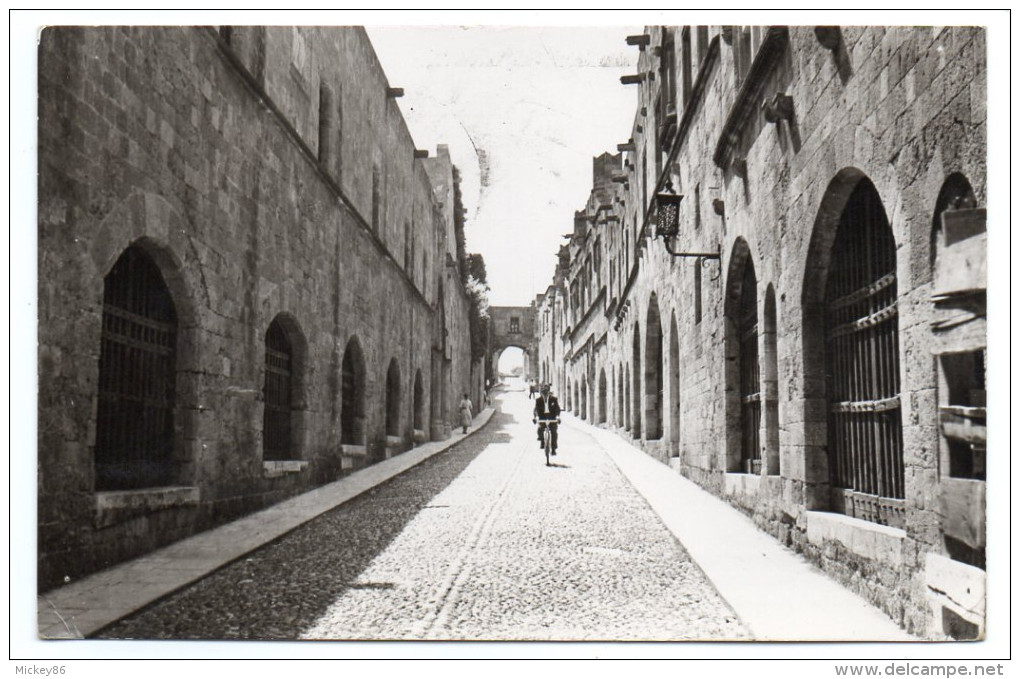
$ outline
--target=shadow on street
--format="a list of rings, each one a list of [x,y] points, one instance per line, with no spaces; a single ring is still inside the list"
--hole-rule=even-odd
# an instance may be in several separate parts
[[[384,588],[389,583],[355,583],[358,577],[379,553],[383,552],[419,512],[430,508],[431,500],[455,480],[487,446],[512,440],[506,429],[516,421],[512,415],[500,411],[498,394],[493,401],[498,408],[485,428],[447,450],[330,511],[184,589],[98,632],[96,638],[118,639],[293,639],[318,619],[331,604],[350,588]]]

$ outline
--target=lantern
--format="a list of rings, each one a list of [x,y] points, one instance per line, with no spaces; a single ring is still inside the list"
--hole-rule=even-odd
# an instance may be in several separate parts
[[[671,185],[667,184],[666,191],[656,193],[656,210],[657,218],[655,235],[666,239],[675,238],[679,232],[679,209],[683,196],[673,192]]]

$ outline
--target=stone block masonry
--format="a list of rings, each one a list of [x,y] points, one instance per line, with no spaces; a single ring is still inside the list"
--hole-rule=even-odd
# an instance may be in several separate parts
[[[365,32],[356,28],[227,27],[193,28],[46,28],[39,49],[39,585],[42,590],[286,498],[379,459],[414,442],[414,431],[445,426],[452,414],[447,394],[476,391],[460,277],[446,271],[456,246],[423,161],[414,159],[414,145]],[[97,444],[119,450],[119,477],[97,468]],[[171,349],[152,349],[152,331],[169,328]],[[158,385],[152,361],[169,354],[172,366]],[[123,268],[128,293],[116,303],[110,290]],[[432,171],[453,178],[449,156]],[[156,433],[143,441],[121,441],[141,430]],[[152,299],[169,299],[157,321]],[[139,409],[135,426],[124,425],[130,407]],[[270,346],[273,327],[281,331],[284,344]],[[140,477],[143,466],[151,466],[155,481]]]
[[[983,633],[984,608],[947,604],[947,591],[964,591],[984,573],[983,491],[984,362],[983,289],[963,303],[976,320],[945,346],[968,350],[966,369],[944,368],[933,332],[939,303],[931,284],[940,248],[952,245],[942,232],[942,215],[955,213],[984,232],[986,131],[985,33],[978,27],[653,26],[637,52],[638,102],[632,129],[620,132],[619,156],[596,157],[591,196],[575,217],[573,238],[564,248],[550,289],[559,295],[555,308],[548,293],[536,300],[541,312],[558,310],[557,334],[540,327],[538,345],[575,413],[629,434],[645,452],[751,515],[756,524],[808,556],[835,578],[879,606],[906,630],[929,638]],[[680,195],[674,239],[657,238],[659,192]],[[964,448],[943,435],[946,411],[969,420]]]

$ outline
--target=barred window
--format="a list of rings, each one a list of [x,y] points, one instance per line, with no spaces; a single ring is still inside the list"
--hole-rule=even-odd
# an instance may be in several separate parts
[[[400,419],[401,387],[399,371],[399,366],[396,359],[392,359],[388,367],[386,383],[386,432],[387,436],[400,436]]]
[[[345,349],[342,364],[341,387],[341,444],[364,445],[364,411],[365,371],[362,353],[357,339],[351,339]]]
[[[275,319],[270,325],[265,338],[265,364],[263,438],[263,460],[285,460],[292,458],[291,441],[292,394],[292,380],[293,352],[286,333],[279,319]]]
[[[758,321],[756,291],[756,278],[752,260],[748,257],[744,270],[741,287],[738,315],[739,367],[741,435],[741,461],[742,471],[757,474],[761,472],[761,454],[759,436],[761,417],[761,386],[758,351]]]
[[[95,489],[100,490],[131,489],[167,485],[175,482],[174,444],[175,369],[177,318],[173,300],[155,263],[140,247],[132,246],[123,253],[105,278],[99,372],[95,465]]]
[[[656,294],[652,293],[646,319],[644,363],[645,367],[644,403],[645,407],[645,439],[650,440],[660,439],[662,435],[662,414],[664,381],[663,356],[663,343],[661,321]]]
[[[826,361],[829,410],[828,441],[834,510],[864,519],[893,526],[903,526],[904,472],[900,396],[896,264],[895,242],[879,196],[869,180],[861,179],[844,208],[834,241],[826,288]]]
[[[413,427],[417,430],[424,430],[424,421],[425,417],[424,404],[424,394],[421,370],[416,371],[413,390]]]

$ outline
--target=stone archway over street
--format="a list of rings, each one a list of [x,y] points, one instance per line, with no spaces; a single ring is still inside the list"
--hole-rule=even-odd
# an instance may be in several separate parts
[[[521,348],[524,355],[524,376],[528,381],[539,379],[539,366],[537,360],[537,341],[534,324],[535,312],[533,306],[506,307],[490,306],[489,310],[490,316],[490,377],[496,379],[499,359],[504,350],[511,347]]]

